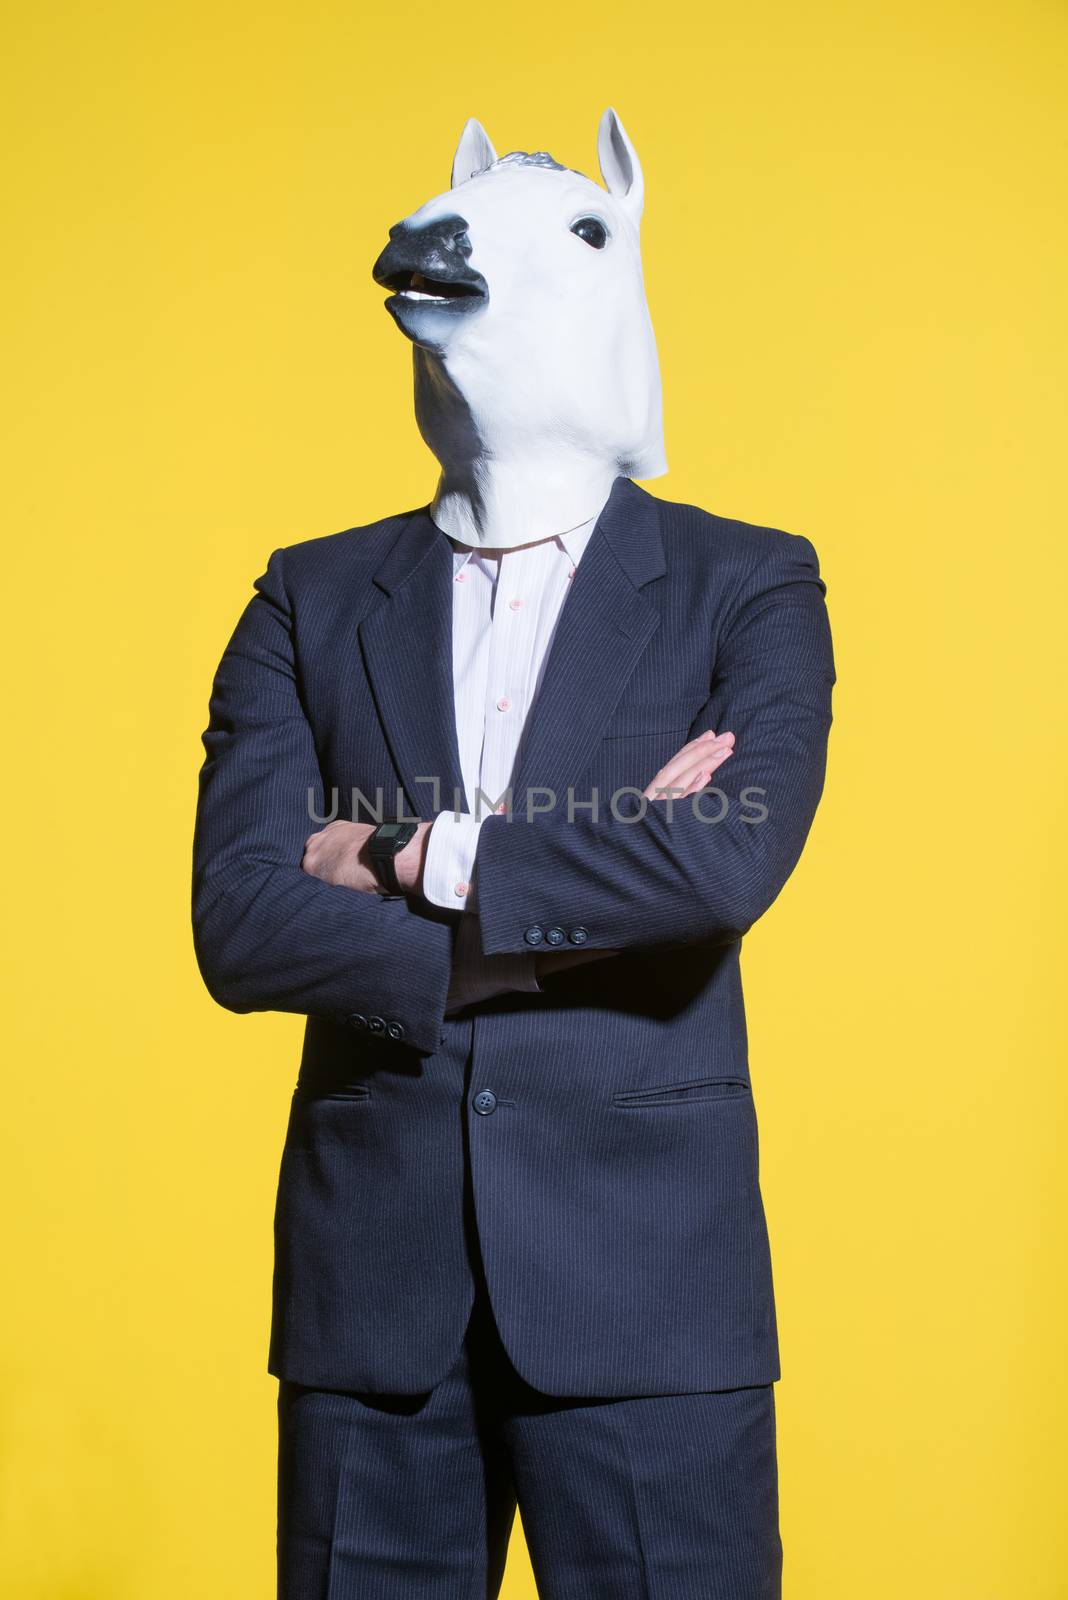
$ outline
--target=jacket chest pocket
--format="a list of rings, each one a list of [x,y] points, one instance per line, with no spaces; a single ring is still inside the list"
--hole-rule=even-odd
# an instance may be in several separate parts
[[[692,695],[685,697],[675,696],[671,698],[620,704],[604,726],[602,737],[607,741],[661,737],[668,738],[678,736],[675,748],[685,742],[691,726],[703,702]]]
[[[610,806],[613,795],[620,794],[619,805],[626,790],[642,791],[691,737],[691,725],[695,712],[691,701],[671,700],[621,706],[605,726],[600,743],[594,752],[589,771],[589,786],[598,793],[602,807]]]

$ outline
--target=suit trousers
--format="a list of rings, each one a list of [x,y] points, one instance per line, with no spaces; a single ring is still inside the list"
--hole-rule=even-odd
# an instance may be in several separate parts
[[[549,1396],[531,1388],[513,1367],[497,1331],[475,1237],[470,1239],[477,1293],[462,1347],[450,1371],[428,1394],[386,1395],[320,1389],[281,1379],[279,1391],[278,1600],[494,1600],[500,1589],[517,1504],[541,1600],[780,1600],[782,1564],[778,1517],[775,1401],[773,1384],[704,1392],[609,1399]]]

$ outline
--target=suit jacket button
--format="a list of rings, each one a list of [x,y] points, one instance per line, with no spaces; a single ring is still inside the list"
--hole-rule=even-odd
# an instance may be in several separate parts
[[[525,941],[528,945],[536,945],[541,943],[545,936],[541,927],[537,925],[532,925],[526,929],[523,936]]]
[[[373,1033],[380,1034],[384,1032],[386,1026],[385,1021],[380,1015],[371,1015],[367,1020],[368,1029]]]
[[[476,1094],[473,1101],[474,1109],[481,1115],[485,1116],[493,1113],[497,1106],[497,1099],[494,1093],[488,1090],[483,1090]]]
[[[545,939],[548,944],[552,946],[558,946],[564,942],[566,936],[563,929],[552,925],[545,933]]]
[[[349,1025],[356,1028],[366,1028],[368,1025],[368,1019],[364,1014],[358,1013],[353,1013],[348,1016],[346,1020]]]
[[[579,926],[570,930],[568,937],[571,943],[578,945],[583,944],[589,939],[588,931],[584,926]]]
[[[402,1023],[396,1021],[392,1021],[387,1024],[387,1032],[390,1038],[398,1041],[403,1039],[405,1035],[405,1030]]]

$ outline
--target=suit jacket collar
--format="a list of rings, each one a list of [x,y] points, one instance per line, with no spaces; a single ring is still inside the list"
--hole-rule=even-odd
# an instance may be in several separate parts
[[[639,588],[665,573],[666,565],[660,527],[661,511],[657,498],[641,488],[629,478],[620,475],[615,481],[612,492],[595,528],[595,533],[603,536],[621,567],[635,587]]]

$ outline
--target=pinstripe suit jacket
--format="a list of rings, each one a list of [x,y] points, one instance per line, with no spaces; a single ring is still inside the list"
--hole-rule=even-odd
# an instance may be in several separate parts
[[[275,551],[235,629],[213,682],[194,842],[193,925],[198,962],[210,993],[232,1011],[291,1010],[309,1019],[279,1177],[270,1372],[305,1384],[410,1393],[432,1387],[457,1355],[475,1287],[464,1227],[473,1211],[500,1333],[520,1373],[546,1393],[615,1396],[695,1391],[767,1383],[781,1374],[739,963],[741,936],[772,902],[799,857],[822,790],[835,668],[817,556],[807,539],[662,500],[617,477],[564,606],[517,763],[513,816],[489,816],[479,835],[476,879],[485,953],[580,943],[621,953],[555,976],[542,994],[513,994],[443,1018],[457,912],[328,886],[300,871],[303,842],[337,798],[339,815],[372,821],[378,798],[429,819],[462,791],[451,686],[451,550],[424,508]],[[701,803],[642,803],[638,792],[685,739],[709,727],[736,733],[736,750]],[[475,1108],[481,1090],[494,1099],[489,1115]]]

